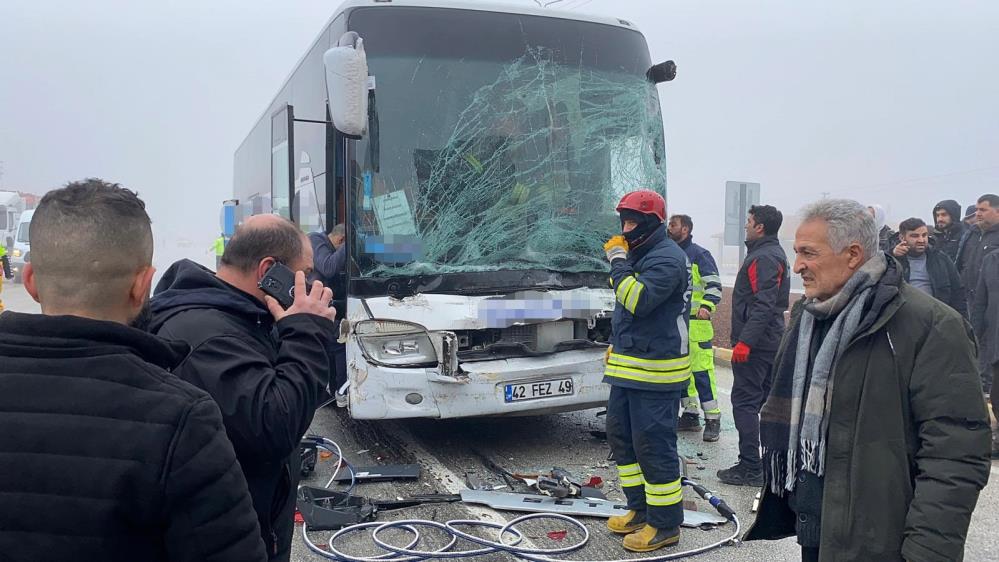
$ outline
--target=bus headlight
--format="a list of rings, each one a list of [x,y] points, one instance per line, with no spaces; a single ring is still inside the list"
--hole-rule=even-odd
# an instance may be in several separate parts
[[[355,324],[353,328],[365,357],[374,363],[388,366],[405,367],[431,367],[439,364],[437,352],[425,327],[414,323],[392,320],[365,320]]]

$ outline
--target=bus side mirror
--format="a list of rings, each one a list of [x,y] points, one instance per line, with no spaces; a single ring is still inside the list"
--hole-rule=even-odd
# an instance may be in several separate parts
[[[337,46],[326,51],[323,57],[325,69],[328,100],[333,126],[343,134],[354,137],[361,137],[366,132],[368,117],[368,70],[362,38],[355,32],[347,32],[339,40]]]
[[[676,77],[676,72],[677,68],[675,62],[671,60],[654,65],[648,70],[646,75],[648,79],[655,84],[658,84],[671,81]]]

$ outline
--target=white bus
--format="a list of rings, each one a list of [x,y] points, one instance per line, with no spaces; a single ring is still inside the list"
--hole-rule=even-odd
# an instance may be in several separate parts
[[[357,0],[345,3],[333,15],[234,155],[235,222],[255,213],[279,213],[309,231],[347,224],[348,267],[335,287],[347,348],[350,416],[359,419],[525,415],[583,409],[605,404],[609,390],[601,381],[614,301],[602,245],[620,227],[614,207],[623,193],[641,187],[665,192],[665,149],[657,85],[674,77],[673,62],[652,65],[644,36],[628,21],[566,12],[472,2]],[[349,74],[366,64],[361,78]]]

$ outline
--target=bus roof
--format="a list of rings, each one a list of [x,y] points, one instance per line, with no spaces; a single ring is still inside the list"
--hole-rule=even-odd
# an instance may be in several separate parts
[[[495,2],[471,0],[345,0],[333,13],[321,29],[325,30],[337,16],[348,10],[361,7],[375,7],[388,10],[393,7],[422,7],[518,14],[588,22],[614,26],[639,31],[632,23],[626,20],[563,10],[542,8],[523,4],[506,4]],[[256,121],[250,131],[269,114],[269,109],[278,95],[291,80],[319,38],[310,43],[308,48],[295,64]],[[240,144],[237,153],[249,138],[249,132]]]
[[[337,10],[334,17],[347,9],[366,6],[388,8],[396,6],[443,8],[530,15],[553,18],[592,22],[635,29],[633,25],[628,21],[615,18],[592,15],[564,10],[543,8],[522,4],[507,4],[495,2],[467,0],[347,0]]]

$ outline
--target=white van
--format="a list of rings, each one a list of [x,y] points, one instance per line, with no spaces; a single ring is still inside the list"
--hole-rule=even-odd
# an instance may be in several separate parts
[[[15,283],[20,283],[24,265],[30,260],[30,249],[29,230],[31,219],[33,214],[33,210],[29,210],[21,213],[18,225],[14,235],[14,242],[13,247],[8,250],[10,255],[11,265]]]

